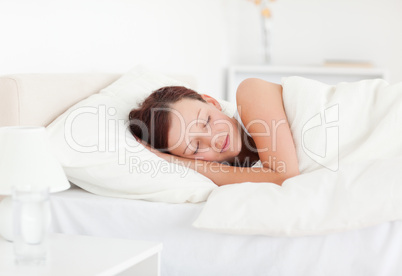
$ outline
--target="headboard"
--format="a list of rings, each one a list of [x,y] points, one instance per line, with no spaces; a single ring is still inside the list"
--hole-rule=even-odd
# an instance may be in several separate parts
[[[19,74],[3,76],[0,77],[0,126],[15,126],[19,125],[42,126],[46,126],[67,109],[79,101],[97,92],[117,79],[122,75],[117,74],[99,73],[82,73],[80,74]]]
[[[55,119],[70,107],[81,100],[89,96],[98,92],[119,78],[122,74],[104,73],[77,73],[75,74],[19,74],[0,76],[0,127],[5,126],[16,126],[20,125],[31,126],[47,126]],[[194,89],[196,88],[196,80],[194,76],[183,74],[167,74],[167,76],[181,81]]]

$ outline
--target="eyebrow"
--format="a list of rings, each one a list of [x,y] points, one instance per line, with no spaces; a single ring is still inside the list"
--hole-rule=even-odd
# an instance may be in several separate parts
[[[201,107],[200,110],[198,112],[197,117],[197,121],[196,125],[198,126],[198,121],[201,110]],[[184,154],[191,143],[191,140],[190,142],[186,147],[183,152],[183,154]]]

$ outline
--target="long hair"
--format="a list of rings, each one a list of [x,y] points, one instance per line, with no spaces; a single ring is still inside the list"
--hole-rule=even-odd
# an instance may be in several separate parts
[[[197,100],[204,102],[207,102],[195,91],[182,86],[165,86],[153,92],[141,103],[139,107],[131,110],[129,117],[130,130],[133,135],[138,138],[149,144],[154,148],[162,152],[168,152],[168,133],[170,126],[170,111],[171,105],[185,98]]]

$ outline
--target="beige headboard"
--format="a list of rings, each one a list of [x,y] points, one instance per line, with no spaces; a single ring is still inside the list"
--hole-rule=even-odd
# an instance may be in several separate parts
[[[5,126],[16,126],[20,125],[31,126],[46,126],[74,104],[87,97],[98,92],[119,78],[122,74],[102,73],[79,73],[77,74],[19,74],[0,76],[0,127]],[[192,76],[183,74],[166,74],[170,77],[181,81],[196,90],[196,79]]]
[[[19,74],[3,76],[0,77],[0,126],[26,125],[35,126],[46,126],[67,109],[79,101],[97,92],[116,80],[121,75],[103,73],[85,74]]]

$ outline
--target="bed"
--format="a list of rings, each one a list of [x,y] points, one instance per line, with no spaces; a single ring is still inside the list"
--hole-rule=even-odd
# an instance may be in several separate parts
[[[389,219],[362,227],[325,234],[284,236],[277,235],[220,233],[194,226],[194,222],[204,210],[207,202],[201,200],[196,203],[171,203],[101,195],[93,193],[76,186],[72,183],[72,189],[51,195],[53,216],[52,231],[60,233],[156,241],[162,242],[164,247],[161,257],[161,274],[166,276],[173,275],[335,275],[402,275],[402,221],[395,219]],[[46,126],[75,103],[97,92],[119,78],[118,74],[97,74],[25,74],[5,76],[0,77],[0,126],[15,125],[37,125]]]

